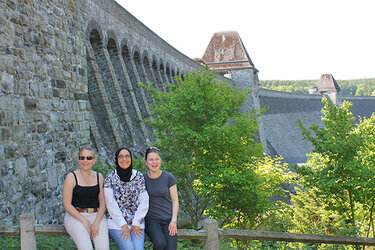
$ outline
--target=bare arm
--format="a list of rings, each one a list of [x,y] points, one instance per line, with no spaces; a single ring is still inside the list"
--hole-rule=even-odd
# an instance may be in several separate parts
[[[173,235],[177,234],[177,217],[179,208],[178,195],[177,188],[177,184],[176,184],[169,188],[169,190],[172,202],[172,219],[169,225],[169,233],[171,236],[175,236]]]

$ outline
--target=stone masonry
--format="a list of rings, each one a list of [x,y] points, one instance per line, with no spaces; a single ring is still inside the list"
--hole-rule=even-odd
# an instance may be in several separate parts
[[[61,204],[62,185],[66,173],[77,167],[77,151],[81,145],[89,145],[96,148],[105,163],[117,147],[125,145],[133,149],[136,156],[140,156],[152,137],[152,132],[142,121],[150,115],[149,105],[151,101],[142,89],[138,87],[137,82],[154,81],[161,89],[164,82],[172,82],[173,77],[200,68],[195,62],[174,49],[112,0],[105,1],[75,0],[0,0],[0,131],[0,167],[1,171],[0,190],[0,219],[9,225],[23,213],[30,212],[34,213],[38,223],[46,223],[61,222],[64,211]]]

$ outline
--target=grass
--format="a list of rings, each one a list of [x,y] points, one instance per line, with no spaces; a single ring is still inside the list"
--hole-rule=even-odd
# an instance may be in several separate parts
[[[43,235],[41,236],[36,236],[37,246],[37,250],[65,250],[67,249],[72,250],[77,249],[73,241],[67,236],[51,236]],[[1,236],[0,239],[0,249],[5,249],[9,250],[16,249],[20,249],[20,237]],[[178,249],[194,250],[203,249],[204,245],[204,241],[200,240],[178,240]],[[119,250],[119,249],[115,242],[110,238],[110,249],[113,250]],[[220,249],[224,250],[231,249],[228,245],[221,241],[220,245]],[[144,249],[152,250],[152,243],[146,240]]]
[[[39,249],[44,250],[58,250],[73,249],[77,249],[75,245],[71,239],[69,237],[65,236],[36,236],[37,248],[39,250]],[[18,237],[0,237],[0,249],[20,249],[20,238]]]
[[[356,249],[352,246],[346,246],[311,244],[294,243],[251,241],[246,243],[244,249],[264,249],[271,250],[286,249],[284,250],[299,249],[313,250],[320,249]],[[77,249],[73,241],[67,236],[46,236],[36,236],[37,246],[37,250],[73,250]],[[0,236],[0,249],[8,249],[6,250],[20,249],[20,237]],[[198,250],[204,248],[204,240],[178,240],[178,250]],[[231,240],[220,240],[220,250],[228,250],[237,249],[230,245]],[[110,238],[110,249],[113,250],[120,250],[119,249],[115,242]],[[146,240],[144,249],[151,250],[152,248],[152,243]]]

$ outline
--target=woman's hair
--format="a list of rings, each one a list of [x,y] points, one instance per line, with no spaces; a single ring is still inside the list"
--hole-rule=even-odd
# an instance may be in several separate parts
[[[161,158],[161,154],[159,148],[155,147],[149,147],[146,149],[145,156],[145,160],[147,160],[147,158],[148,154],[153,153],[157,153]]]
[[[80,148],[79,151],[79,156],[81,152],[85,150],[88,151],[92,152],[94,157],[95,157],[95,152],[91,147],[87,146],[84,146]]]

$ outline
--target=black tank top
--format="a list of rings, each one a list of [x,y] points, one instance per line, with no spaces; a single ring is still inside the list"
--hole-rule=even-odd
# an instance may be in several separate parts
[[[75,187],[73,189],[72,202],[71,202],[74,207],[81,208],[99,208],[99,201],[98,197],[99,193],[99,176],[97,172],[97,185],[93,186],[80,186],[78,183],[77,178],[74,172],[72,172],[74,176],[76,183]]]

